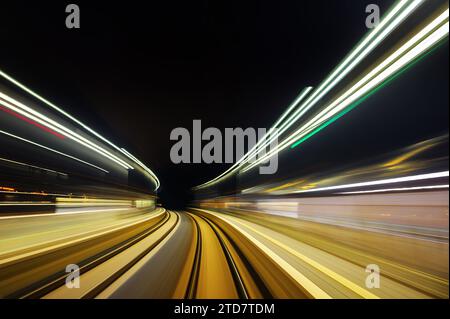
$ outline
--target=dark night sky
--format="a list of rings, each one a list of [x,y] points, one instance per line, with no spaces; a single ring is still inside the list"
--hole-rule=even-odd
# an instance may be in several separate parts
[[[167,201],[171,198],[184,198],[183,191],[188,187],[210,179],[222,171],[227,166],[193,164],[175,165],[170,162],[169,151],[173,143],[169,139],[170,130],[179,126],[191,128],[193,119],[201,119],[204,127],[268,127],[306,85],[317,86],[321,81],[365,33],[366,1],[203,1],[166,1],[159,5],[146,1],[125,2],[77,1],[81,9],[81,30],[65,29],[65,7],[69,2],[16,1],[12,4],[1,3],[0,36],[2,40],[0,55],[0,67],[117,143],[123,145],[154,170],[162,181],[162,198]],[[361,156],[383,151],[445,132],[448,128],[448,43],[404,79],[386,89],[387,100],[376,96],[364,109],[353,112],[342,126],[334,128],[314,142],[316,146],[303,154],[304,164],[327,155],[331,166],[334,152],[358,150]],[[394,1],[376,1],[384,12]]]

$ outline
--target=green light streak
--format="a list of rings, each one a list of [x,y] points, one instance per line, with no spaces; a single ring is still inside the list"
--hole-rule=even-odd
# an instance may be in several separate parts
[[[371,91],[361,98],[350,105],[345,109],[321,125],[310,133],[305,136],[291,145],[290,148],[292,149],[296,147],[334,122],[355,108],[370,97],[396,79],[408,70],[421,61],[426,57],[430,55],[445,43],[448,38],[447,38],[437,44],[427,52],[418,57],[407,65],[402,69],[396,73],[392,75],[387,79]]]

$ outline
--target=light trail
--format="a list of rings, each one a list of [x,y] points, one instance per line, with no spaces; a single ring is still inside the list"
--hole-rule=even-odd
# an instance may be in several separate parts
[[[0,220],[22,219],[23,218],[45,217],[51,216],[66,215],[73,215],[91,213],[105,212],[122,211],[130,209],[128,208],[113,208],[109,209],[102,209],[88,210],[80,211],[62,212],[48,213],[38,214],[20,215],[4,216],[0,216]],[[51,203],[47,204],[34,204],[36,205],[40,205],[45,206],[52,205]],[[17,206],[22,206],[27,204],[17,204]]]
[[[144,170],[145,171],[152,177],[156,184],[155,191],[157,191],[160,186],[160,182],[156,175],[153,172],[153,171],[144,164],[134,156],[125,149],[123,148],[120,150],[130,158],[140,165]]]
[[[410,191],[423,190],[438,189],[442,189],[449,188],[448,184],[444,185],[439,185],[427,186],[409,187],[397,188],[383,189],[371,190],[361,191],[345,192],[341,192],[337,194],[361,194],[380,193],[385,192]]]
[[[74,160],[92,167],[102,171],[106,173],[109,173],[109,171],[100,167],[85,161],[73,156],[56,150],[40,144],[29,140],[10,133],[0,130],[0,133],[22,141],[36,146],[47,150],[52,152],[66,157]]]
[[[0,98],[9,102],[2,102],[6,107],[41,124],[50,128],[58,133],[63,135],[84,146],[96,152],[121,166],[126,169],[134,169],[124,161],[120,159],[103,148],[90,141],[79,134],[72,131],[59,123],[40,113],[36,111],[22,103],[0,92]]]
[[[305,190],[294,191],[293,193],[306,193],[322,191],[334,190],[359,187],[372,186],[378,185],[391,184],[403,182],[407,182],[425,180],[434,179],[438,178],[449,177],[449,171],[442,171],[444,172],[439,172],[426,174],[422,174],[410,176],[395,178],[388,179],[378,180],[367,182],[354,183],[334,186],[316,188]]]
[[[280,135],[296,122],[310,109],[331,90],[349,73],[369,54],[394,30],[424,1],[418,0],[416,1],[400,1],[387,15],[376,28],[372,30],[342,62],[338,66],[327,78],[299,108],[291,118],[280,129]]]
[[[29,167],[35,168],[41,170],[47,171],[52,173],[61,174],[59,175],[69,176],[65,173],[64,173],[46,168],[41,167],[29,164],[16,161],[3,158],[0,158],[0,161],[2,161],[19,165]]]
[[[319,86],[279,128],[275,134],[270,136],[268,140],[264,139],[264,143],[260,145],[259,149],[266,147],[282,134],[321,99],[331,90],[349,73],[371,52],[393,31],[424,1],[422,0],[413,1],[403,0],[397,3],[387,14],[382,20],[379,25],[370,32],[366,36]],[[241,160],[223,173],[215,178],[192,189],[196,190],[210,186],[222,180],[238,170],[249,161],[250,150]],[[251,165],[250,168],[254,167],[269,158],[267,154]],[[268,153],[274,154],[272,151]]]
[[[11,110],[7,108],[6,108],[0,104],[0,109],[9,114],[30,124],[35,126],[59,138],[63,139],[66,137],[65,136],[56,132],[51,129],[36,122]],[[2,102],[1,99],[0,102]]]
[[[10,194],[25,195],[32,195],[51,196],[55,196],[68,197],[72,195],[66,194],[49,193],[45,192],[41,191],[42,192],[34,191],[28,191],[30,192],[24,191],[19,191],[14,188],[6,187],[1,187],[0,185],[0,193]]]
[[[54,203],[50,202],[2,202],[1,201],[0,206],[48,206],[55,205]]]
[[[330,105],[288,137],[274,149],[269,151],[266,155],[256,161],[243,169],[242,172],[245,172],[290,146],[293,142],[300,139],[299,143],[304,141],[303,137],[311,137],[316,131],[308,135],[306,135],[319,125],[340,111],[345,111],[344,109],[365,95],[391,77],[447,36],[449,32],[449,25],[448,20],[449,12],[448,7],[441,15],[419,32],[400,48],[374,69],[358,83],[350,89],[341,97],[335,102]],[[359,87],[363,81],[368,81],[361,87]],[[436,29],[437,24],[441,26]],[[381,72],[379,71],[383,68],[386,68]]]
[[[433,21],[408,41],[396,51],[371,71],[347,91],[317,115],[314,118],[306,128],[307,132],[311,131],[311,129],[317,126],[326,119],[331,117],[359,98],[385,79],[402,67],[405,63],[401,63],[400,57],[413,48],[421,52],[416,55],[418,55],[425,50],[420,51],[420,47],[414,47],[421,41],[425,41],[423,45],[427,48],[434,44],[433,37],[424,38],[449,18],[449,10],[447,9]],[[436,36],[439,37],[443,36],[442,34],[448,33],[448,23],[440,27],[441,33],[437,31]],[[365,88],[363,84],[376,83]],[[384,69],[387,75],[383,76],[381,74]],[[353,96],[350,102],[346,102],[349,97]],[[377,78],[377,74],[380,79],[378,83],[375,81]],[[389,71],[388,65],[395,71]],[[396,62],[396,68],[394,68],[392,64]],[[402,59],[407,59],[405,55]],[[296,143],[292,146],[295,147]],[[360,92],[357,94],[354,92]]]
[[[0,190],[0,193],[12,194],[25,195],[32,195],[53,196],[57,196],[68,197],[71,195],[65,194],[47,193],[31,192],[13,191],[8,191]]]
[[[62,109],[30,89],[1,70],[0,71],[0,76],[4,78],[15,85],[39,100],[54,109],[85,129],[87,131],[95,136],[104,142],[108,144],[126,156],[138,165],[145,169],[143,170],[149,171],[155,185],[155,192],[159,188],[160,182],[155,173],[143,164],[139,164],[135,157],[128,153],[123,151],[123,149],[117,146],[113,143],[77,119]],[[125,165],[125,167],[129,169],[133,169],[133,167],[118,158],[117,158],[119,162],[124,162],[120,165]],[[111,154],[112,158],[116,157]]]

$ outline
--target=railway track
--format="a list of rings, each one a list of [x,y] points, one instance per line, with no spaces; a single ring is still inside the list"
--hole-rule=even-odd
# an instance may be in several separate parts
[[[42,242],[11,252],[0,254],[0,291],[5,298],[44,298],[48,299],[111,298],[244,299],[271,298],[380,298],[377,294],[364,287],[364,268],[323,250],[296,240],[282,233],[288,230],[282,229],[276,231],[264,226],[263,222],[257,223],[228,214],[198,209],[186,211],[168,211],[161,209],[150,213],[117,219],[114,224],[96,232],[86,232],[70,238],[59,238],[47,243]],[[68,264],[78,264],[80,288],[66,287],[67,274],[64,267]],[[398,289],[413,296],[424,296],[420,291],[403,283],[386,277],[382,284]],[[439,282],[437,288],[447,285]],[[33,283],[24,286],[24,282]]]
[[[185,298],[204,298],[208,297],[227,298],[249,298],[249,294],[243,281],[241,272],[236,264],[235,259],[230,251],[232,248],[220,229],[205,217],[189,213],[190,218],[194,221],[196,232],[196,244],[195,255],[188,287]]]
[[[118,221],[115,225],[95,232],[91,231],[67,238],[59,238],[29,246],[0,255],[0,293],[3,298],[39,298],[58,287],[64,284],[67,276],[65,269],[68,264],[75,264],[79,266],[82,273],[89,271],[109,259],[121,253],[145,237],[161,228],[168,221],[170,214],[164,210],[161,210],[124,221]],[[53,216],[57,219],[61,216]]]
[[[233,239],[228,236],[223,229],[210,219],[198,212],[181,212],[165,211],[139,224],[133,224],[133,232],[128,227],[126,239],[112,245],[84,259],[78,258],[80,288],[74,289],[66,286],[67,273],[63,269],[46,276],[41,272],[41,278],[32,284],[9,293],[5,298],[47,298],[51,299],[68,298],[101,298],[120,297],[120,291],[127,287],[130,279],[145,270],[144,277],[139,279],[142,286],[151,281],[151,272],[156,273],[158,278],[166,276],[168,269],[158,269],[155,265],[159,260],[158,252],[164,249],[176,254],[178,247],[171,246],[170,241],[182,232],[188,230],[181,239],[186,243],[184,258],[180,258],[178,270],[170,275],[175,278],[172,284],[167,284],[164,290],[154,289],[136,297],[213,298],[254,298],[271,297],[271,294],[249,261]],[[35,257],[41,262],[62,264],[58,257],[65,254],[75,259],[75,251],[85,248],[88,244],[95,245],[102,243],[104,248],[111,236],[118,235],[116,230],[81,240],[69,245],[65,245],[56,250],[48,248],[46,253],[32,258],[18,259],[9,267],[30,268],[36,263]]]

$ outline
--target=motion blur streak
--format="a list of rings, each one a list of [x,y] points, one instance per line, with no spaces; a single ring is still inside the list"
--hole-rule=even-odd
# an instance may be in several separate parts
[[[174,203],[159,203],[159,178],[126,147],[118,146],[57,106],[0,70],[0,96],[0,298],[78,299],[83,298],[213,298],[236,299],[290,298],[332,299],[449,298],[449,185],[448,124],[435,125],[449,101],[434,86],[448,82],[448,74],[438,74],[428,88],[414,80],[426,81],[426,62],[420,65],[423,69],[395,87],[384,89],[391,94],[373,102],[369,113],[349,114],[356,126],[329,126],[365,101],[438,48],[449,37],[449,1],[400,0],[394,3],[379,25],[368,33],[316,87],[306,86],[274,123],[266,135],[233,165],[212,179],[193,188],[190,201],[178,211],[160,206],[182,202],[184,194],[170,198]],[[253,168],[280,152],[280,164],[274,175],[257,174]],[[177,182],[195,185],[200,181],[181,181],[176,169],[165,172]],[[364,118],[364,114],[372,115],[377,106],[383,111],[381,119]],[[144,146],[158,150],[158,142],[149,139]],[[267,153],[266,148],[275,138],[281,142]],[[328,127],[322,139],[315,135]],[[411,99],[417,99],[418,106],[410,107]],[[395,117],[391,107],[400,106]],[[317,61],[327,66],[331,61]],[[153,125],[146,116],[145,124]]]
[[[66,138],[65,137],[65,136],[58,133],[40,124],[25,117],[6,108],[4,108],[0,103],[0,110],[2,110],[9,114],[10,114],[35,126],[40,128],[45,131],[50,133],[62,139]]]
[[[325,108],[305,124],[291,134],[274,149],[247,167],[243,168],[243,172],[247,171],[268,159],[275,154],[290,146],[294,148],[338,118],[346,113],[345,108],[350,106],[350,110],[354,107],[358,105],[358,100],[375,88],[383,83],[394,75],[407,65],[413,61],[440,41],[448,36],[449,30],[448,16],[450,11],[447,8],[442,14],[409,41],[402,47],[365,76],[360,82],[370,79],[367,83],[359,87],[360,83],[357,84],[334,102]],[[434,30],[431,34],[424,38],[422,34],[426,34],[429,30]],[[437,24],[447,21],[437,29],[434,29]],[[335,114],[344,111],[341,115],[333,118]],[[414,44],[413,48],[407,51]],[[383,71],[379,72],[384,67]],[[331,118],[329,122],[326,121]],[[356,87],[358,88],[353,92]],[[322,126],[318,125],[325,124]]]
[[[120,165],[121,166],[127,169],[132,169],[132,167],[122,160],[116,156],[105,150],[94,143],[85,138],[46,116],[40,113],[8,96],[1,92],[0,93],[0,98],[10,102],[10,103],[3,102],[3,104],[12,110],[25,116],[43,125],[48,127],[57,132],[63,136],[67,136],[76,142],[81,144],[95,151]]]
[[[341,63],[299,108],[291,118],[282,126],[278,135],[280,135],[299,119],[327,93],[335,86],[349,73],[373,50],[382,42],[387,35],[391,32],[413,11],[424,1],[420,0],[418,1],[399,1],[397,5],[392,9],[376,28],[368,34],[346,58]],[[402,8],[406,5],[409,5],[405,8]]]
[[[338,194],[357,194],[374,193],[385,192],[406,191],[410,191],[423,190],[434,189],[449,188],[449,187],[448,183],[447,185],[443,185],[423,186],[415,187],[395,188],[382,189],[372,190],[363,191],[347,192],[342,192]]]
[[[22,166],[36,168],[42,170],[59,174],[63,175],[67,175],[67,174],[60,172],[56,171],[46,168],[40,167],[33,165],[28,164],[20,162],[7,159],[4,158],[0,158],[0,161],[2,161],[17,164]]]
[[[289,277],[282,281],[293,283],[303,293],[303,297],[328,298],[448,298],[449,248],[448,135],[417,143],[389,154],[379,155],[376,159],[343,169],[331,168],[331,172],[323,171],[301,175],[291,174],[283,178],[254,181],[248,178],[237,181],[234,190],[225,195],[198,194],[198,199],[191,204],[200,209],[195,211],[214,221],[229,232],[234,232],[236,244],[246,255],[249,262],[256,269],[256,259],[274,262]],[[371,289],[366,286],[366,267],[373,264],[380,268],[380,287]],[[272,296],[281,297],[283,293],[273,288],[270,280],[262,276],[261,279]],[[300,298],[300,293],[291,286],[288,294]],[[257,248],[265,257],[251,257]],[[243,247],[251,243],[254,248],[245,251]]]
[[[73,156],[56,150],[46,146],[40,144],[29,140],[1,130],[0,129],[0,133],[11,137],[16,139],[33,145],[44,149],[49,151],[63,156],[93,167],[106,173],[109,173],[109,171],[90,163]]]
[[[354,108],[366,97],[390,81],[410,64],[412,63],[442,40],[448,37],[449,29],[448,18],[449,14],[447,2],[447,8],[439,13],[432,21],[404,43],[401,47],[377,65],[371,70],[355,78],[359,81],[349,89],[339,95],[327,106],[321,105],[317,106],[319,113],[284,136],[278,146],[265,153],[250,164],[251,155],[256,152],[251,150],[244,155],[243,159],[222,174],[211,180],[193,188],[197,190],[215,185],[236,172],[244,173],[259,165],[288,147],[294,148]],[[256,149],[261,149],[269,145],[275,138],[279,137],[298,121],[310,109],[315,105],[374,49],[423,2],[421,1],[400,1],[389,13],[376,28],[369,33],[332,73],[280,127],[278,131],[267,139]]]
[[[266,297],[289,298],[448,298],[448,232],[440,231],[448,217],[448,192],[434,192],[421,197],[417,194],[402,194],[396,208],[389,209],[393,215],[385,214],[376,197],[355,198],[360,204],[352,203],[349,197],[306,199],[291,202],[305,208],[301,214],[285,212],[285,217],[281,213],[282,206],[289,210],[290,205],[277,202],[254,205],[228,202],[220,208],[196,209],[174,212],[159,208],[155,210],[129,208],[96,210],[75,214],[35,216],[2,220],[0,224],[2,246],[0,253],[0,292],[2,297],[55,298],[257,298]],[[80,289],[70,289],[65,284],[65,264],[79,264],[81,272]],[[381,269],[381,288],[369,290],[365,284],[367,274],[364,267],[375,262]],[[411,218],[411,205],[416,203],[428,217],[426,225],[421,217]],[[345,201],[351,205],[366,205],[353,212],[346,210]],[[366,195],[381,196],[386,202],[388,195]]]
[[[33,91],[9,75],[4,72],[0,70],[0,76],[7,80],[26,92],[57,111],[85,129],[87,131],[104,142],[108,144],[124,154],[130,159],[139,165],[146,171],[147,171],[154,181],[156,186],[155,191],[160,187],[160,181],[151,169],[150,169],[144,164],[135,157],[110,141],[65,111]],[[100,151],[100,152],[113,160],[123,166],[129,169],[133,169],[133,167],[129,165],[115,156],[99,147],[99,146],[89,142],[89,141],[83,139],[83,140],[96,148],[96,151]],[[11,98],[7,96],[2,93],[0,96],[12,100]],[[17,105],[23,105],[27,109],[29,109],[21,103]],[[82,136],[76,135],[78,137]]]
[[[340,185],[320,188],[313,188],[313,189],[297,191],[296,193],[303,193],[319,191],[334,190],[340,189],[361,187],[368,186],[389,184],[405,182],[414,181],[418,181],[439,178],[445,177],[449,177],[449,170],[444,172],[440,172],[436,173],[425,174],[410,176],[396,178],[380,180],[365,182],[349,184]]]

